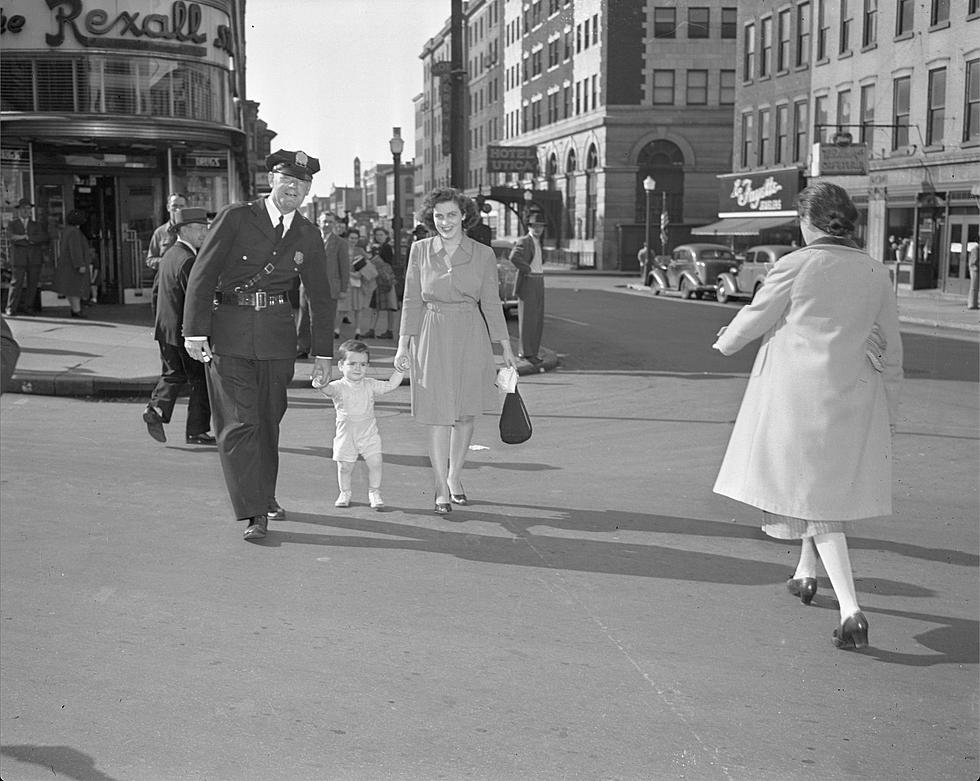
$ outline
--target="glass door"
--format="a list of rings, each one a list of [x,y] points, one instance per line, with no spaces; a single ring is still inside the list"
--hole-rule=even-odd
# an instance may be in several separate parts
[[[960,215],[950,215],[948,220],[947,251],[942,275],[943,279],[943,289],[945,293],[966,296],[969,289],[968,255],[971,245],[980,242],[980,218]]]

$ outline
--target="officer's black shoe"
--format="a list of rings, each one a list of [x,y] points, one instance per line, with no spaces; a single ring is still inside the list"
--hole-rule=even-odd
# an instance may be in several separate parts
[[[158,442],[165,443],[167,440],[163,424],[163,419],[153,407],[148,405],[142,415],[142,417],[146,424],[149,435]]]
[[[244,532],[243,539],[247,541],[258,540],[264,538],[267,532],[268,519],[264,516],[256,516],[250,519],[249,525]]]
[[[200,434],[188,435],[186,437],[186,443],[193,445],[202,445],[211,446],[216,445],[216,438],[205,432]]]
[[[284,508],[279,505],[275,498],[270,501],[267,513],[268,520],[280,521],[285,519],[286,515]]]

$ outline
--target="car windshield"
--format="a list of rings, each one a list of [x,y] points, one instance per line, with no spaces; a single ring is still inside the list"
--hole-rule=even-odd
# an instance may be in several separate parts
[[[701,258],[705,260],[734,260],[734,254],[729,251],[708,249],[701,252]]]

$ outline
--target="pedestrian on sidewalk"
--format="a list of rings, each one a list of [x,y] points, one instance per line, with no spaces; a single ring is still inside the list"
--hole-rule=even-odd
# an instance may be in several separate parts
[[[346,294],[350,272],[349,249],[347,243],[342,236],[344,226],[332,212],[322,212],[318,218],[326,259],[326,270],[331,292],[329,313],[331,324],[336,320],[339,299]],[[299,313],[297,331],[297,359],[307,359],[310,351],[311,339],[309,302],[304,285],[300,284]],[[335,325],[334,338],[339,337],[339,331]]]
[[[536,366],[542,363],[539,353],[543,330],[544,296],[543,254],[541,244],[544,228],[543,217],[539,214],[532,212],[527,218],[527,235],[518,239],[510,254],[510,261],[518,268],[518,276],[515,286],[515,293],[519,300],[518,305],[519,328],[521,345],[521,357]]]
[[[377,269],[370,261],[366,240],[361,239],[360,230],[356,228],[349,228],[347,236],[350,253],[351,270],[350,276],[349,316],[354,326],[354,339],[361,340],[367,338],[371,316],[371,299],[376,288]]]
[[[817,558],[821,559],[839,602],[840,621],[832,640],[838,648],[864,648],[868,642],[868,621],[858,605],[845,534],[853,521],[892,513],[891,429],[897,414],[898,390],[902,375],[902,346],[896,302],[886,268],[867,255],[851,238],[859,213],[844,189],[823,182],[807,187],[798,195],[797,204],[805,247],[778,260],[755,297],[720,333],[713,347],[728,356],[763,336],[714,491],[763,510],[763,531],[778,539],[802,539],[801,555],[795,574],[787,583],[788,591],[808,605],[817,590]]]
[[[969,289],[967,307],[970,310],[977,310],[980,306],[980,244],[976,241],[969,241],[967,245],[967,263],[970,282]]]
[[[499,406],[491,340],[500,344],[505,364],[517,369],[499,296],[496,260],[493,250],[464,235],[464,223],[471,224],[476,217],[475,202],[454,188],[437,188],[424,197],[419,218],[435,236],[413,242],[407,269],[405,289],[395,368],[411,372],[412,416],[427,427],[429,456],[434,484],[434,509],[437,514],[450,513],[453,503],[463,505],[468,502],[460,479],[474,430],[475,416]]]
[[[375,290],[372,295],[371,304],[372,316],[370,330],[365,334],[366,338],[393,339],[392,327],[398,306],[395,291],[395,276],[392,266],[378,253],[373,251],[369,258],[378,273],[375,282]]]
[[[66,226],[62,232],[59,244],[60,250],[54,278],[54,289],[60,294],[65,296],[69,304],[71,318],[85,318],[82,309],[82,299],[90,293],[90,270],[93,251],[88,240],[79,227],[87,223],[87,215],[79,210],[72,210],[66,217]]]
[[[190,389],[185,430],[185,443],[195,445],[215,445],[217,440],[210,434],[211,413],[204,365],[190,356],[184,346],[182,327],[188,279],[208,229],[207,212],[201,208],[188,207],[174,211],[173,220],[177,240],[166,251],[157,265],[158,295],[156,303],[154,336],[158,343],[161,357],[162,372],[142,416],[150,436],[160,442],[167,442],[164,425],[170,423],[177,398],[185,387]]]
[[[276,499],[279,458],[279,425],[288,405],[287,387],[295,372],[296,328],[288,293],[298,277],[304,282],[311,310],[311,350],[316,357],[312,377],[326,377],[329,372],[333,339],[329,314],[331,291],[327,276],[323,242],[319,230],[297,211],[307,196],[320,162],[301,151],[279,150],[265,158],[271,194],[254,202],[229,205],[216,216],[188,279],[183,330],[186,348],[193,359],[208,363],[207,378],[223,473],[236,517],[248,521],[244,540],[265,538],[269,520],[284,519],[285,512]]]
[[[8,237],[13,243],[11,262],[12,272],[5,313],[8,317],[23,314],[31,316],[36,314],[37,293],[46,250],[50,240],[46,226],[32,217],[33,203],[26,197],[20,199],[15,209],[16,217],[9,222],[7,228]]]
[[[328,382],[328,378],[313,378],[313,386],[333,402],[336,413],[336,426],[333,444],[333,460],[337,462],[339,494],[334,506],[341,508],[350,507],[352,494],[351,483],[353,470],[359,454],[364,458],[369,474],[368,498],[371,509],[380,510],[384,507],[381,491],[383,465],[382,444],[374,410],[375,399],[398,388],[405,374],[397,368],[386,382],[365,376],[371,357],[367,345],[358,340],[346,340],[338,349],[338,367],[342,375],[340,379]]]
[[[160,261],[168,249],[173,246],[177,239],[177,233],[174,221],[177,212],[187,206],[187,200],[185,195],[176,192],[169,195],[167,201],[168,220],[154,230],[148,245],[145,265],[154,271],[154,275],[151,288],[151,304],[155,313],[158,293],[158,269]]]

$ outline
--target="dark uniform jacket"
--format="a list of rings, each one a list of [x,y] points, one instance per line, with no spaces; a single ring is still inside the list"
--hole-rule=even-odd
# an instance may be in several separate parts
[[[215,354],[261,360],[296,358],[296,329],[291,307],[287,304],[272,305],[262,309],[225,303],[213,305],[215,291],[231,295],[238,287],[243,294],[261,291],[274,295],[288,293],[298,276],[305,286],[310,302],[312,325],[311,352],[315,355],[331,355],[333,324],[326,309],[331,292],[326,273],[326,260],[320,231],[298,212],[294,215],[289,229],[277,247],[273,228],[263,198],[254,202],[230,205],[220,212],[210,228],[189,276],[184,311],[183,336],[208,336]]]
[[[179,240],[163,253],[159,264],[157,276],[159,282],[158,295],[156,303],[155,332],[155,340],[168,344],[182,346],[184,341],[181,328],[182,324],[186,291],[189,275],[196,257],[195,252],[191,246]]]
[[[533,239],[529,235],[525,235],[517,240],[511,251],[509,258],[510,262],[518,268],[518,276],[515,286],[515,295],[521,296],[523,284],[531,272],[531,265],[534,259],[535,252]]]

